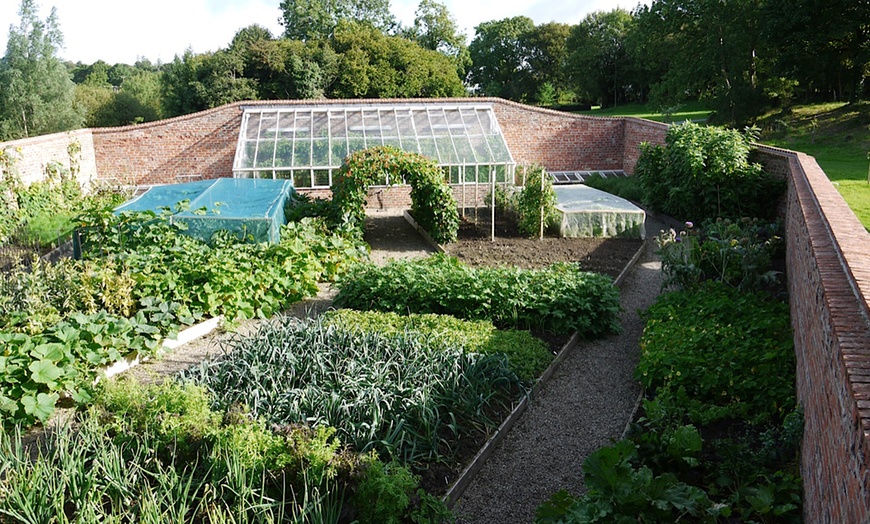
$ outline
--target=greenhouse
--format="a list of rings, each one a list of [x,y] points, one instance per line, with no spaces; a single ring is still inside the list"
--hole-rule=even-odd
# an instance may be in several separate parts
[[[392,146],[434,159],[442,166],[453,184],[504,182],[512,180],[515,165],[491,106],[487,104],[464,103],[444,104],[406,105],[245,106],[233,166],[233,176],[239,178],[289,179],[295,188],[329,188],[334,175],[348,154],[375,146]]]
[[[280,241],[280,227],[286,223],[284,211],[285,203],[294,190],[289,180],[253,180],[221,178],[184,183],[151,187],[148,191],[116,208],[115,213],[145,211],[160,213],[165,207],[174,212],[170,218],[170,223],[182,223],[187,227],[186,234],[207,242],[217,230],[225,230],[251,238],[256,241],[274,243]],[[177,205],[184,201],[190,202],[187,210],[177,209]]]

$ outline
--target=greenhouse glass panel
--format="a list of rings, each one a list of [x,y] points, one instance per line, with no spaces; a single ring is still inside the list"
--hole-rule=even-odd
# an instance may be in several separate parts
[[[330,155],[329,138],[315,138],[312,147],[313,156],[311,160],[311,165],[315,167],[323,167],[330,166]]]
[[[456,177],[480,166],[504,166],[503,173],[512,172],[513,160],[490,105],[469,102],[447,103],[412,102],[403,104],[363,104],[295,106],[248,106],[244,110],[233,167],[235,177],[250,177],[269,172],[272,177],[286,176],[290,173],[298,187],[328,187],[328,174],[339,168],[348,154],[373,146],[388,145],[430,157],[442,166],[463,166],[465,170],[451,171]]]

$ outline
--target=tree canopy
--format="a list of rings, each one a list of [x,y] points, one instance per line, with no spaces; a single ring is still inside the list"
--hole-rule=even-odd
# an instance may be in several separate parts
[[[75,85],[57,53],[63,42],[55,8],[44,22],[37,17],[38,7],[34,0],[22,0],[19,10],[20,25],[10,27],[6,53],[0,62],[0,138],[8,140],[72,129],[83,126],[83,113],[74,103]]]
[[[471,93],[545,105],[572,103],[608,106],[629,102],[648,103],[666,111],[688,100],[706,99],[719,122],[743,127],[771,107],[786,107],[797,101],[856,101],[870,97],[870,0],[832,0],[825,2],[778,0],[654,0],[629,12],[623,9],[594,12],[575,25],[552,22],[537,24],[530,18],[522,16],[480,22],[469,44],[447,7],[437,0],[420,0],[412,24],[402,28],[391,13],[389,0],[282,0],[279,9],[284,30],[280,36],[257,24],[240,29],[225,48],[205,53],[183,52],[168,64],[153,64],[142,58],[134,64],[61,64],[56,54],[63,42],[54,10],[45,22],[37,18],[35,0],[22,0],[19,25],[11,27],[6,55],[0,61],[0,138],[20,137],[90,125],[118,125],[193,112],[242,99],[314,99],[328,97],[440,97]]]

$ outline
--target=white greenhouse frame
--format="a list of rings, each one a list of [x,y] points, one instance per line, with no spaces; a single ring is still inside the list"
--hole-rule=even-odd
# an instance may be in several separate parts
[[[233,176],[237,178],[259,178],[290,179],[296,189],[331,187],[333,174],[338,170],[347,154],[374,146],[391,145],[406,151],[418,153],[436,160],[451,184],[505,183],[512,182],[516,167],[491,105],[471,103],[433,104],[406,105],[314,105],[248,106],[244,108],[233,166]]]

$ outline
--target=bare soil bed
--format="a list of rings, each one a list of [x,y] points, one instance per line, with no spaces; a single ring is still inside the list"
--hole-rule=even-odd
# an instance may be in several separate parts
[[[491,240],[491,216],[488,211],[480,211],[477,216],[467,215],[461,224],[457,241],[444,246],[446,251],[472,267],[487,266],[515,266],[525,268],[541,268],[556,262],[579,262],[582,270],[605,274],[616,278],[644,243],[642,239],[616,238],[561,238],[546,233],[543,239],[522,237],[519,233],[515,219],[505,215],[496,215],[495,241]]]

